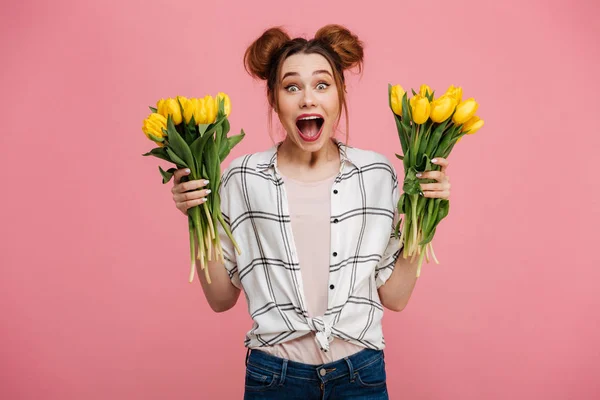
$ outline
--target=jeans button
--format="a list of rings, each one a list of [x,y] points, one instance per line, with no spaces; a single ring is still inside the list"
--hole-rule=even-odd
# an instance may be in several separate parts
[[[327,372],[326,371],[325,369],[320,369],[319,373],[320,373],[321,376],[325,376]]]

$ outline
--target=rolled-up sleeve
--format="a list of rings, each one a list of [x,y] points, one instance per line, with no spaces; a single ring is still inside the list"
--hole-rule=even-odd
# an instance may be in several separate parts
[[[238,268],[236,251],[232,241],[226,232],[221,223],[218,223],[217,229],[222,249],[224,261],[224,265],[228,272],[230,278],[233,285],[240,289],[242,288]],[[221,212],[225,223],[230,231],[231,233],[231,216],[232,206],[231,202],[235,197],[230,195],[230,185],[226,185],[220,184],[219,193],[221,200]],[[227,176],[229,169],[226,169],[223,174],[223,179]]]
[[[392,223],[390,237],[382,256],[375,269],[375,278],[377,288],[380,288],[389,278],[394,270],[395,264],[402,251],[403,245],[403,241],[399,238],[395,238],[395,228],[399,220],[400,216],[397,211],[397,206],[399,199],[399,188],[397,174],[392,164],[390,163],[392,174],[392,178],[391,205],[394,216]]]

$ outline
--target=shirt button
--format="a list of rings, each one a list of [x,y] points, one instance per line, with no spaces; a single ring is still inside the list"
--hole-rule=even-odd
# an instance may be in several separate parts
[[[332,283],[329,287],[332,291],[335,287]]]
[[[334,194],[338,194],[338,190],[336,188],[333,192]]]
[[[339,222],[337,218],[336,219],[335,218],[333,222],[337,224]]]
[[[333,256],[336,257],[337,257],[338,253],[337,252],[333,252]]]
[[[320,369],[319,373],[320,373],[321,376],[325,376],[327,372],[326,371],[325,369]]]

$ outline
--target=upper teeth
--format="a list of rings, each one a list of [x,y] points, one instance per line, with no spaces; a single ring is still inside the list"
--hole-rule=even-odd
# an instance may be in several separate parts
[[[317,119],[321,117],[316,116],[307,116],[309,117],[304,117],[299,120],[304,120]]]

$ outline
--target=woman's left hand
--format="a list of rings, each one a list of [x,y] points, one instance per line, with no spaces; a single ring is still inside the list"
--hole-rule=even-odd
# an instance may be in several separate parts
[[[420,185],[424,197],[449,199],[450,195],[450,187],[451,187],[449,178],[446,174],[445,171],[449,164],[446,159],[437,157],[430,161],[431,162],[442,167],[440,171],[426,171],[416,176],[420,179],[432,179],[437,181],[437,183],[421,183]]]

